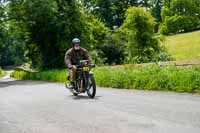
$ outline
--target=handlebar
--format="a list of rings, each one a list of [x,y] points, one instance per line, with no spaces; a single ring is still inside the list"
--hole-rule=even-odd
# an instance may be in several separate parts
[[[81,68],[87,67],[94,68],[95,66],[95,64],[90,63],[89,60],[80,60],[78,64],[78,65],[75,66],[79,69],[83,69]]]
[[[78,69],[79,68],[88,67],[95,68],[95,64],[88,64],[86,65],[76,65]]]

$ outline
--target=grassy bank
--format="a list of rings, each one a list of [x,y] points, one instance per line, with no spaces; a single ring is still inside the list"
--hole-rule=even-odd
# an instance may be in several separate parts
[[[7,72],[1,69],[0,70],[0,77],[4,76],[6,73]]]
[[[11,75],[11,77],[14,77],[20,79],[36,80],[48,81],[53,82],[64,82],[66,81],[67,71],[65,70],[50,70],[39,72],[27,72],[19,70],[16,71],[14,71]]]
[[[194,32],[187,33],[183,34],[179,34],[177,35],[167,36],[165,39],[164,44],[167,48],[170,54],[177,60],[187,60],[196,59],[200,59],[200,31],[196,31]]]
[[[168,67],[148,66],[150,67],[140,68],[108,68],[110,67],[96,68],[94,71],[95,76],[96,80],[98,86],[104,87],[123,88],[130,89],[153,90],[184,92],[200,93],[200,67],[183,68],[171,67],[173,66]],[[51,70],[42,72],[34,73],[29,73],[21,71],[15,71],[11,76],[16,77],[22,79],[41,80],[57,82],[65,82],[66,77],[67,75],[65,70]]]

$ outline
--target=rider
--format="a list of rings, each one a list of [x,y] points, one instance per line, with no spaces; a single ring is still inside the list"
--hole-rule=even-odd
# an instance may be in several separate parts
[[[72,48],[71,48],[66,52],[65,57],[65,64],[67,67],[69,71],[69,77],[68,79],[70,82],[69,88],[72,89],[74,85],[74,82],[76,78],[76,73],[77,69],[76,65],[78,65],[79,61],[82,60],[88,60],[90,64],[92,61],[91,57],[88,52],[88,51],[80,46],[81,44],[81,42],[79,38],[74,38],[72,41]]]

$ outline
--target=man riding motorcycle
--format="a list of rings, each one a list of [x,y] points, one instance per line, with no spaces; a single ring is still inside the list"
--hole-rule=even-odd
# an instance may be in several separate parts
[[[69,71],[69,75],[68,79],[70,82],[70,83],[68,88],[73,89],[74,85],[74,81],[76,80],[76,75],[77,69],[76,65],[78,65],[79,61],[82,60],[88,60],[88,63],[92,63],[92,60],[90,55],[88,51],[80,46],[81,44],[81,42],[79,38],[74,38],[72,41],[72,48],[71,48],[66,52],[65,57],[65,64]]]

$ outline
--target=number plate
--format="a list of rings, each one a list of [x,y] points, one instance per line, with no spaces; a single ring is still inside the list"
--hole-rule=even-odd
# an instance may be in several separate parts
[[[90,67],[83,67],[83,70],[86,71],[90,71]]]

